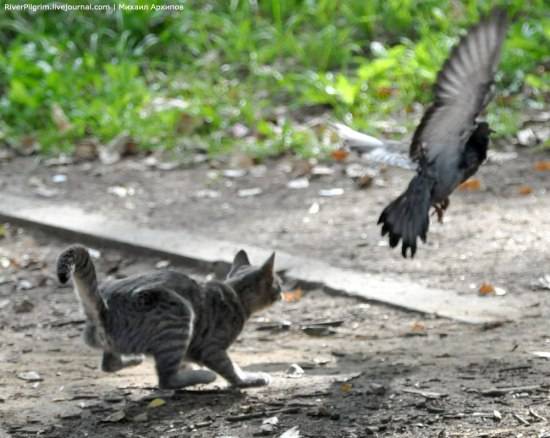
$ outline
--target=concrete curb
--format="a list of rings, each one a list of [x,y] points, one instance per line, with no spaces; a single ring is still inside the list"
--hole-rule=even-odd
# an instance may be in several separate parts
[[[229,264],[238,249],[245,248],[253,261],[266,259],[272,251],[257,247],[209,238],[184,230],[160,230],[144,228],[129,222],[112,220],[96,213],[88,213],[75,206],[60,205],[3,194],[0,199],[0,220],[34,228],[39,228],[67,239],[92,244],[99,244],[166,257],[189,265],[212,269]],[[303,284],[316,285],[332,291],[413,311],[431,314],[473,324],[495,323],[520,318],[519,306],[508,297],[502,298],[470,296],[463,296],[454,291],[430,288],[405,280],[334,267],[326,263],[277,251],[276,264],[277,270],[283,272],[285,277]]]

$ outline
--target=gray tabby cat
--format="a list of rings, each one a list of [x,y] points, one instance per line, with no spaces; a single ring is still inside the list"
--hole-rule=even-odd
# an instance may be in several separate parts
[[[215,381],[216,374],[206,369],[192,370],[188,365],[182,370],[182,362],[194,362],[205,366],[219,374],[236,387],[250,387],[267,385],[271,381],[268,374],[257,372],[245,372],[232,362],[226,351],[241,332],[245,322],[251,314],[269,306],[280,298],[280,282],[274,271],[274,254],[260,267],[251,266],[246,251],[238,251],[225,282],[213,281],[200,285],[186,275],[170,270],[144,274],[113,281],[98,288],[95,267],[85,247],[74,245],[61,252],[57,262],[57,275],[61,283],[66,283],[72,275],[76,293],[86,317],[84,341],[92,347],[103,350],[101,369],[107,372],[112,372],[141,363],[143,354],[152,356],[155,360],[160,389],[173,389]]]

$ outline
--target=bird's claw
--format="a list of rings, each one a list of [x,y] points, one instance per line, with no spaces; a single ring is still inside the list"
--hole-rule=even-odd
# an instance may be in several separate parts
[[[437,216],[438,223],[443,223],[443,217],[446,210],[449,206],[450,202],[448,198],[443,201],[437,204],[434,204],[433,206],[435,210],[431,215],[436,214]]]

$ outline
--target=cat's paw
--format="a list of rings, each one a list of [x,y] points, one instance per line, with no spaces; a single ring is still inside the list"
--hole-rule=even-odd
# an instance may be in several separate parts
[[[242,372],[241,381],[236,385],[242,388],[266,386],[270,384],[272,379],[270,375],[266,373],[260,372]]]
[[[199,370],[185,370],[172,375],[159,377],[159,387],[162,389],[179,389],[199,384],[207,384],[211,383],[216,379],[217,375],[209,370],[201,369]]]
[[[104,355],[101,364],[101,370],[108,373],[116,372],[123,369],[127,367],[131,367],[139,365],[143,362],[143,357],[139,356],[126,357],[122,357],[115,355]]]

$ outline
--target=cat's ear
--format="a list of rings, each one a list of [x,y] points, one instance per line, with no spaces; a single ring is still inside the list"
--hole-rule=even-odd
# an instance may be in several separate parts
[[[273,252],[269,258],[265,261],[261,268],[262,276],[263,274],[264,278],[272,279],[274,275],[274,270],[275,252]]]
[[[233,261],[229,272],[227,276],[228,278],[232,276],[240,267],[245,266],[249,266],[250,262],[247,254],[244,250],[240,250],[235,256]]]

